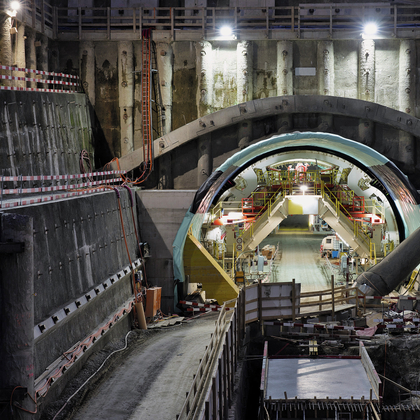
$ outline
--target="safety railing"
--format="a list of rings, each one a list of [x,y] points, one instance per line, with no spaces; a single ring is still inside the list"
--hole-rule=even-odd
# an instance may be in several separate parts
[[[323,182],[321,185],[321,194],[323,199],[332,207],[342,223],[347,225],[353,232],[354,236],[360,240],[366,248],[366,249],[370,249],[370,239],[368,235],[364,232],[361,223],[354,220],[352,221],[353,218],[349,212],[345,208],[337,197],[333,193],[331,190],[326,187]]]
[[[382,382],[378,375],[374,366],[370,358],[362,341],[359,341],[359,355],[361,358],[362,364],[366,372],[375,394],[377,399],[380,400],[382,399]]]
[[[227,305],[233,301],[225,302],[221,309],[214,332],[199,365],[198,369],[192,381],[191,386],[180,412],[176,417],[177,420],[208,419],[223,419],[227,418],[227,411],[229,406],[229,402],[232,400],[234,380],[239,353],[239,342],[241,335],[240,316],[238,316],[238,301],[233,311],[227,311]]]
[[[91,193],[96,193],[122,182],[121,176],[127,171],[104,171],[79,174],[25,176],[21,175],[15,176],[0,176],[0,208],[6,208],[30,205],[39,203],[68,198]]]
[[[81,87],[79,81],[79,77],[75,75],[45,71],[33,69],[15,67],[0,65],[0,80],[4,80],[7,82],[0,82],[0,90],[38,91],[43,92],[66,93],[76,93],[81,91]],[[27,74],[33,74],[33,77],[28,77]]]
[[[312,314],[318,314],[322,312],[331,312],[332,317],[334,320],[336,308],[340,305],[356,305],[356,312],[358,312],[360,307],[364,307],[364,303],[363,299],[360,299],[358,295],[359,291],[356,287],[349,287],[343,286],[335,287],[334,275],[333,277],[332,275],[331,288],[319,291],[305,292],[301,293],[300,298],[301,298],[300,305],[300,316],[306,316]]]
[[[193,31],[204,37],[209,33],[214,33],[226,24],[232,27],[234,36],[238,37],[242,31],[253,32],[262,31],[271,36],[276,33],[283,32],[297,38],[301,37],[306,33],[323,32],[330,36],[342,36],[346,32],[353,35],[361,33],[365,22],[372,20],[378,22],[380,33],[390,36],[398,36],[400,31],[406,30],[405,36],[416,37],[416,30],[420,28],[420,4],[363,3],[338,5],[334,3],[319,4],[315,6],[311,4],[292,7],[66,7],[55,7],[45,0],[30,0],[18,13],[16,18],[35,29],[53,38],[66,36],[70,33],[76,33],[80,39],[87,33],[94,34],[106,33],[109,40],[113,31],[123,31],[130,32],[136,37],[140,37],[143,29],[151,28],[167,32],[174,38],[179,31]]]
[[[245,223],[245,227],[239,236],[242,237],[246,234],[252,237],[254,233],[259,227],[259,219],[261,222],[261,216],[266,214],[266,217],[270,217],[272,213],[272,209],[277,201],[278,200],[285,197],[285,190],[283,190],[281,188],[271,193],[270,192],[270,197],[254,216],[253,222]],[[261,192],[257,194],[262,194]]]

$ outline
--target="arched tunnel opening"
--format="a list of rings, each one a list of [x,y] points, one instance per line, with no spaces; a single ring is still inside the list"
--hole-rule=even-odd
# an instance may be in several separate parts
[[[198,240],[232,280],[238,284],[237,277],[244,277],[244,282],[253,282],[263,278],[267,281],[290,281],[292,278],[276,278],[276,273],[263,268],[272,263],[272,256],[283,250],[278,248],[263,252],[268,237],[283,238],[290,231],[292,242],[300,236],[318,236],[320,256],[338,259],[346,255],[352,269],[340,266],[340,270],[349,273],[347,281],[377,264],[420,226],[419,199],[418,194],[401,171],[386,158],[371,148],[333,134],[308,132],[287,134],[273,137],[253,145],[235,154],[216,170],[202,186],[197,193],[174,244],[175,253],[174,264],[176,278],[194,283],[202,283],[194,280],[194,261],[183,258],[189,252],[182,249],[188,230]],[[388,292],[399,285],[405,278],[391,280]],[[299,278],[299,267],[294,267],[297,271],[294,277],[305,288],[305,278]],[[293,231],[293,227],[300,227],[301,232]],[[310,264],[304,260],[299,265]],[[218,300],[217,296],[206,296]],[[280,266],[288,263],[282,260]]]
[[[270,359],[316,357],[359,358],[361,340],[353,328],[358,325],[368,328],[375,315],[384,319],[393,314],[392,309],[408,309],[403,303],[385,305],[377,295],[379,290],[385,295],[394,291],[414,273],[419,263],[417,239],[420,225],[418,193],[394,164],[369,147],[332,134],[296,132],[267,139],[237,153],[217,169],[197,193],[174,244],[179,253],[174,252],[175,272],[188,285],[197,283],[199,292],[213,303],[221,304],[240,290],[263,286],[262,296],[276,283],[288,282],[299,283],[300,296],[322,289],[331,289],[350,286],[349,281],[361,290],[367,285],[377,309],[354,310],[348,305],[333,309],[328,315],[319,307],[319,312],[279,317],[281,326],[260,331],[258,323],[250,323],[246,328],[246,345],[239,388],[240,400],[247,404],[234,406],[244,419],[257,418],[261,413],[261,396],[264,344],[268,343]],[[382,334],[376,324],[365,348],[378,372],[391,381],[383,385],[383,403],[390,405],[407,401],[403,389],[417,389],[419,371],[412,356],[419,344],[418,339],[402,334],[406,329],[395,330],[396,334]],[[192,256],[198,247],[224,271],[217,285],[214,280],[215,275],[200,259]],[[335,327],[354,331],[343,335],[327,329]],[[376,278],[362,276],[382,266]],[[407,349],[407,354],[400,358],[397,349],[402,346]],[[409,267],[405,270],[397,268],[396,258]],[[192,299],[181,294],[187,289],[178,288],[180,299]],[[304,256],[301,260],[294,256],[302,252]],[[389,275],[384,282],[382,277],[387,270]],[[321,270],[321,281],[314,280]],[[182,257],[181,264],[177,264],[176,257]],[[309,253],[316,254],[316,263]]]

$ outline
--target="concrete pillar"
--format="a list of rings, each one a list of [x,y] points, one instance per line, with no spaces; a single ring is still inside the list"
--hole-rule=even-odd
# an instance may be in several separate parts
[[[400,40],[399,67],[399,109],[401,111],[414,116],[415,114],[415,97],[416,93],[415,84],[416,56],[416,46],[414,40]],[[399,153],[398,160],[404,164],[405,173],[410,173],[414,171],[415,159],[415,147],[414,138],[411,134],[401,131],[399,133]]]
[[[37,34],[37,38],[35,42],[36,50],[36,69],[44,71],[49,71],[48,60],[48,39],[45,35]],[[48,88],[48,84],[39,84],[39,88]],[[44,76],[41,77],[44,78]]]
[[[26,64],[25,55],[25,26],[21,23],[17,24],[18,30],[17,34],[11,35],[14,39],[13,51],[14,59],[12,64],[17,67],[25,68]],[[23,81],[19,81],[15,80],[13,84],[14,86],[21,87],[25,88],[27,86],[27,82]],[[19,77],[25,77],[25,73],[21,72],[15,72],[15,75]]]
[[[95,89],[95,44],[90,41],[82,41],[79,46],[80,72],[81,81],[84,91],[87,95],[91,104],[94,108],[96,102]]]
[[[249,101],[253,99],[253,46],[252,42],[246,41],[239,41],[237,44],[237,52],[236,56],[237,62],[237,103],[241,103]]]
[[[171,170],[171,153],[166,153],[159,158],[159,174],[158,189],[173,189],[173,180]]]
[[[27,26],[25,28],[25,34],[26,38],[25,43],[25,57],[26,63],[25,68],[36,69],[36,59],[35,36],[35,32]],[[32,88],[36,88],[36,82],[27,82],[27,86]],[[34,78],[34,73],[26,73],[26,77]]]
[[[374,40],[370,40],[366,39],[366,40],[361,41],[359,53],[359,64],[358,87],[358,93],[359,99],[369,101],[375,101],[375,44]]]
[[[409,114],[414,115],[415,103],[415,80],[414,82],[416,66],[416,46],[414,40],[400,40],[399,63],[399,110]]]
[[[134,103],[135,105],[133,109],[133,122],[134,138],[133,140],[134,150],[136,150],[143,147],[142,128],[142,122],[141,103],[142,99],[141,84],[141,75],[142,65],[141,61],[142,53],[142,42],[134,42],[134,56],[137,58],[134,61],[134,72],[133,76],[134,90]]]
[[[213,57],[212,44],[207,41],[201,41],[196,43],[197,75],[198,80],[197,101],[198,118],[204,116],[213,112]]]
[[[159,78],[162,100],[162,104],[164,108],[163,113],[164,120],[163,121],[163,135],[172,131],[172,89],[173,67],[173,52],[171,44],[164,42],[159,42],[156,47],[157,53],[157,61]]]
[[[238,130],[237,129],[238,137],[238,146],[241,150],[247,147],[253,139],[253,124],[252,120],[246,120],[248,121],[243,121],[239,123]]]
[[[332,41],[319,41],[317,45],[317,56],[318,78],[318,91],[319,95],[334,95],[335,90],[334,87],[334,47]]]
[[[6,14],[2,12],[0,15],[0,62],[2,65],[11,66],[12,64],[12,49],[10,29],[11,27],[11,18]],[[11,81],[5,80],[0,80],[0,85],[7,86],[11,86]],[[12,75],[10,71],[4,71],[3,74],[6,75]]]
[[[292,41],[283,40],[281,41],[277,41],[277,95],[280,96],[293,95],[293,45]]]
[[[197,176],[197,187],[201,186],[205,182],[212,172],[212,156],[211,137],[211,133],[198,137],[197,148],[198,153]]]
[[[134,86],[133,73],[134,69],[133,64],[133,46],[132,42],[126,41],[121,41],[118,45],[118,67],[119,89],[120,122],[121,132],[121,156],[128,154],[134,150],[133,135],[133,114]]]
[[[13,214],[2,214],[0,221],[0,242],[24,243],[24,252],[0,253],[0,285],[2,306],[0,304],[0,327],[2,342],[0,349],[0,389],[4,390],[8,389],[13,390],[17,385],[26,388],[28,394],[34,397],[34,323],[34,284],[33,231],[33,220],[28,216]],[[26,393],[21,405],[25,410],[34,411],[36,407]],[[32,419],[34,415],[17,409],[19,413],[19,419]],[[15,389],[14,400],[19,395],[19,389]]]
[[[372,121],[365,119],[361,119],[359,120],[358,129],[359,141],[364,144],[368,146],[373,147],[374,141],[374,124]]]

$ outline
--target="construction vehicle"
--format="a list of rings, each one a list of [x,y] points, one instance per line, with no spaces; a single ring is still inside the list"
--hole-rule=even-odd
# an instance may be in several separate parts
[[[344,244],[341,240],[340,241],[336,235],[331,235],[324,238],[323,239],[321,243],[320,250],[321,256],[324,257],[326,256],[331,258],[339,258],[341,253],[342,253],[344,248]]]

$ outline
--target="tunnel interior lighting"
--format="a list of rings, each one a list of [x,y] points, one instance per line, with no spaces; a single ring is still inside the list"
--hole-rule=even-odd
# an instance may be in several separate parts
[[[232,28],[226,25],[220,28],[220,34],[224,37],[230,37],[232,34]]]
[[[303,195],[304,195],[308,188],[306,185],[302,185],[300,188],[300,189],[303,193]]]
[[[19,1],[13,1],[10,3],[10,7],[12,11],[15,11],[19,10],[20,6],[20,5]]]
[[[372,22],[369,22],[364,25],[363,33],[364,37],[368,38],[376,35],[378,31],[378,27],[376,23]]]
[[[219,31],[220,37],[220,39],[225,40],[229,40],[236,39],[236,37],[232,28],[231,26],[225,25],[226,26],[222,26]]]

